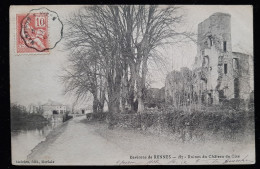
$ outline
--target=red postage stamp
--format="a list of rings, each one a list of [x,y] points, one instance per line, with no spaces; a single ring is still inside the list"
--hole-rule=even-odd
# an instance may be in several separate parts
[[[29,14],[17,14],[17,35],[16,33],[17,39],[17,53],[27,53],[44,52],[48,52],[48,15],[43,13],[31,13]]]
[[[26,14],[16,14],[16,54],[32,54],[49,53],[52,48],[53,50],[61,40],[63,35],[63,25],[57,13],[46,8],[41,8],[37,9],[33,9]]]
[[[48,50],[49,46],[48,37],[48,15],[45,13],[31,13],[29,14],[17,14],[16,19],[17,23],[17,28],[16,39],[17,43],[16,47],[17,53],[30,53],[45,52],[49,52]]]

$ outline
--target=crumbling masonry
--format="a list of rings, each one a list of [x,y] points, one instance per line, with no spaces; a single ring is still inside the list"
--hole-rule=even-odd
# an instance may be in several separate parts
[[[176,96],[176,92],[184,93],[185,97],[184,96],[185,103],[192,101],[199,103],[218,104],[225,99],[229,100],[233,98],[238,98],[247,101],[254,89],[253,72],[253,56],[236,52],[232,52],[231,35],[231,15],[224,13],[215,13],[198,25],[197,54],[192,69],[192,77],[189,83],[177,84],[182,83],[175,80],[176,71],[169,73],[166,78],[165,87],[165,92],[166,102],[174,104],[178,103]],[[178,87],[176,86],[190,85],[185,87]],[[179,90],[185,90],[186,89],[185,93]]]

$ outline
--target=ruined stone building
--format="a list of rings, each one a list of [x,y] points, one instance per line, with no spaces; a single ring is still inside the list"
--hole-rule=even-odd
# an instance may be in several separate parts
[[[187,99],[212,104],[218,104],[225,99],[229,100],[233,98],[239,98],[247,101],[254,89],[253,72],[253,56],[232,51],[231,34],[231,15],[224,13],[215,13],[198,25],[197,50],[197,54],[192,69],[192,78],[190,81],[188,88],[189,90]],[[176,100],[172,91],[178,89],[173,89],[177,82],[173,83],[172,72],[166,77],[165,88],[166,101],[169,101],[169,98]]]

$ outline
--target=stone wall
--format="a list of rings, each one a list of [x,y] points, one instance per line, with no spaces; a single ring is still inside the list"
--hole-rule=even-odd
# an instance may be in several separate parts
[[[175,71],[168,74],[166,78],[165,87],[166,102],[176,105],[180,104],[180,98],[182,94],[186,95],[189,90],[189,97],[183,100],[198,97],[198,103],[215,104],[219,104],[219,102],[227,99],[238,98],[246,100],[249,98],[249,94],[253,91],[253,57],[242,53],[232,52],[231,33],[231,15],[224,13],[215,13],[198,25],[198,31],[197,54],[192,69],[192,79],[187,83],[181,74],[181,72]]]
[[[237,58],[238,60],[238,70],[239,88],[239,97],[245,100],[249,99],[250,95],[250,93],[254,90],[253,81],[254,81],[253,76],[253,67],[252,62],[253,64],[252,57],[252,56],[241,53],[235,52],[233,52],[233,58]]]

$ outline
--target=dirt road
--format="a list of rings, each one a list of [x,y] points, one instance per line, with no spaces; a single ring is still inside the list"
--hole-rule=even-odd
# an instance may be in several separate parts
[[[208,144],[200,143],[185,143],[173,141],[173,140],[166,137],[161,137],[137,130],[133,130],[119,129],[109,130],[106,124],[95,122],[89,122],[82,116],[73,119],[63,124],[50,133],[44,142],[35,147],[33,151],[28,157],[31,165],[33,160],[35,160],[34,165],[104,165],[108,165],[147,164],[157,164],[170,164],[173,158],[177,158],[181,155],[188,158],[188,155],[199,156],[203,154],[208,156],[212,155],[243,154],[240,150],[244,150],[253,149],[253,145],[238,144],[230,143],[220,144],[212,143]],[[164,159],[156,160],[141,159],[144,157],[148,157],[149,155],[154,158],[157,154],[162,156],[158,158],[163,158],[162,155],[164,155]],[[166,159],[166,155],[170,155],[171,159]],[[136,159],[131,159],[131,156],[138,158]],[[250,158],[254,157],[249,154]],[[182,164],[175,161],[178,164]]]

